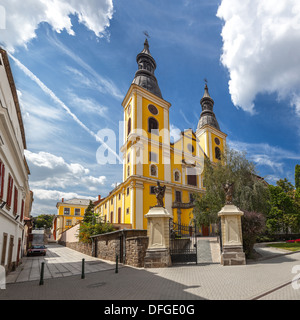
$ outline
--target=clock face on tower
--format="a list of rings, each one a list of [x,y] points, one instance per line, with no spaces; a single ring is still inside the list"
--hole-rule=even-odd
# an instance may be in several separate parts
[[[150,104],[149,106],[148,104],[148,109],[150,112],[151,113],[154,115],[157,115],[158,114],[158,110],[154,105]]]

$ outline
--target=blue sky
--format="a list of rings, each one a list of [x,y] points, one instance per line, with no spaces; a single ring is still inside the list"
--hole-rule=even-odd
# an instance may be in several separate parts
[[[164,99],[171,103],[170,120],[172,128],[183,130],[189,128],[196,129],[201,111],[200,101],[204,91],[204,77],[208,80],[209,91],[215,102],[214,110],[222,131],[226,133],[229,146],[247,152],[248,159],[255,162],[260,175],[274,185],[279,178],[287,178],[294,184],[294,166],[300,163],[300,84],[299,25],[300,7],[296,0],[288,0],[274,9],[270,0],[241,1],[237,0],[169,0],[161,1],[81,0],[28,0],[23,8],[21,0],[2,0],[5,11],[5,28],[0,29],[0,44],[10,52],[12,68],[21,103],[27,142],[26,156],[31,170],[30,185],[35,197],[32,214],[56,213],[55,205],[61,198],[106,196],[114,184],[122,181],[122,164],[101,165],[97,159],[97,151],[102,144],[96,134],[103,129],[113,130],[119,138],[119,122],[124,120],[121,103],[137,71],[136,56],[142,49],[145,38],[143,31],[149,32],[150,51],[157,63],[156,76]],[[119,142],[115,151],[119,153]]]

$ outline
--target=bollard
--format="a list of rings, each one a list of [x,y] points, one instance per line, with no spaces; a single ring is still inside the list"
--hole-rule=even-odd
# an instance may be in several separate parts
[[[39,285],[43,285],[44,283],[44,264],[46,263],[42,262],[41,267],[40,280]]]
[[[85,268],[84,270],[85,266],[85,259],[82,259],[82,268],[81,279],[84,279],[85,277]]]
[[[116,266],[115,273],[118,273],[118,255],[116,255]]]

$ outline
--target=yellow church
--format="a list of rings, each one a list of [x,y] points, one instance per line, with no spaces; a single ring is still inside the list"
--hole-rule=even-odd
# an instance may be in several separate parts
[[[164,202],[165,207],[173,216],[175,222],[191,226],[193,219],[193,194],[198,193],[205,193],[202,174],[205,156],[214,162],[218,162],[226,144],[226,134],[221,131],[213,110],[214,102],[210,95],[206,84],[204,90],[204,94],[200,102],[202,109],[196,132],[191,129],[182,131],[179,139],[171,143],[169,116],[171,103],[163,99],[155,74],[156,63],[150,52],[147,38],[144,44],[144,48],[137,56],[138,69],[135,74],[134,79],[122,103],[124,118],[124,143],[121,149],[123,156],[123,182],[116,187],[101,201],[96,205],[95,210],[104,221],[116,224],[126,225],[134,229],[147,229],[147,221],[145,217],[151,207],[156,206],[156,199],[154,188],[158,182],[166,187]]]

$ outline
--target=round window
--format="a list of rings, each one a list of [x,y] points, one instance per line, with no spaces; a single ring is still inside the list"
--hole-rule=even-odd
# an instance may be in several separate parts
[[[149,106],[148,104],[148,109],[150,112],[151,113],[154,115],[157,115],[158,114],[158,110],[154,105],[150,104]]]

